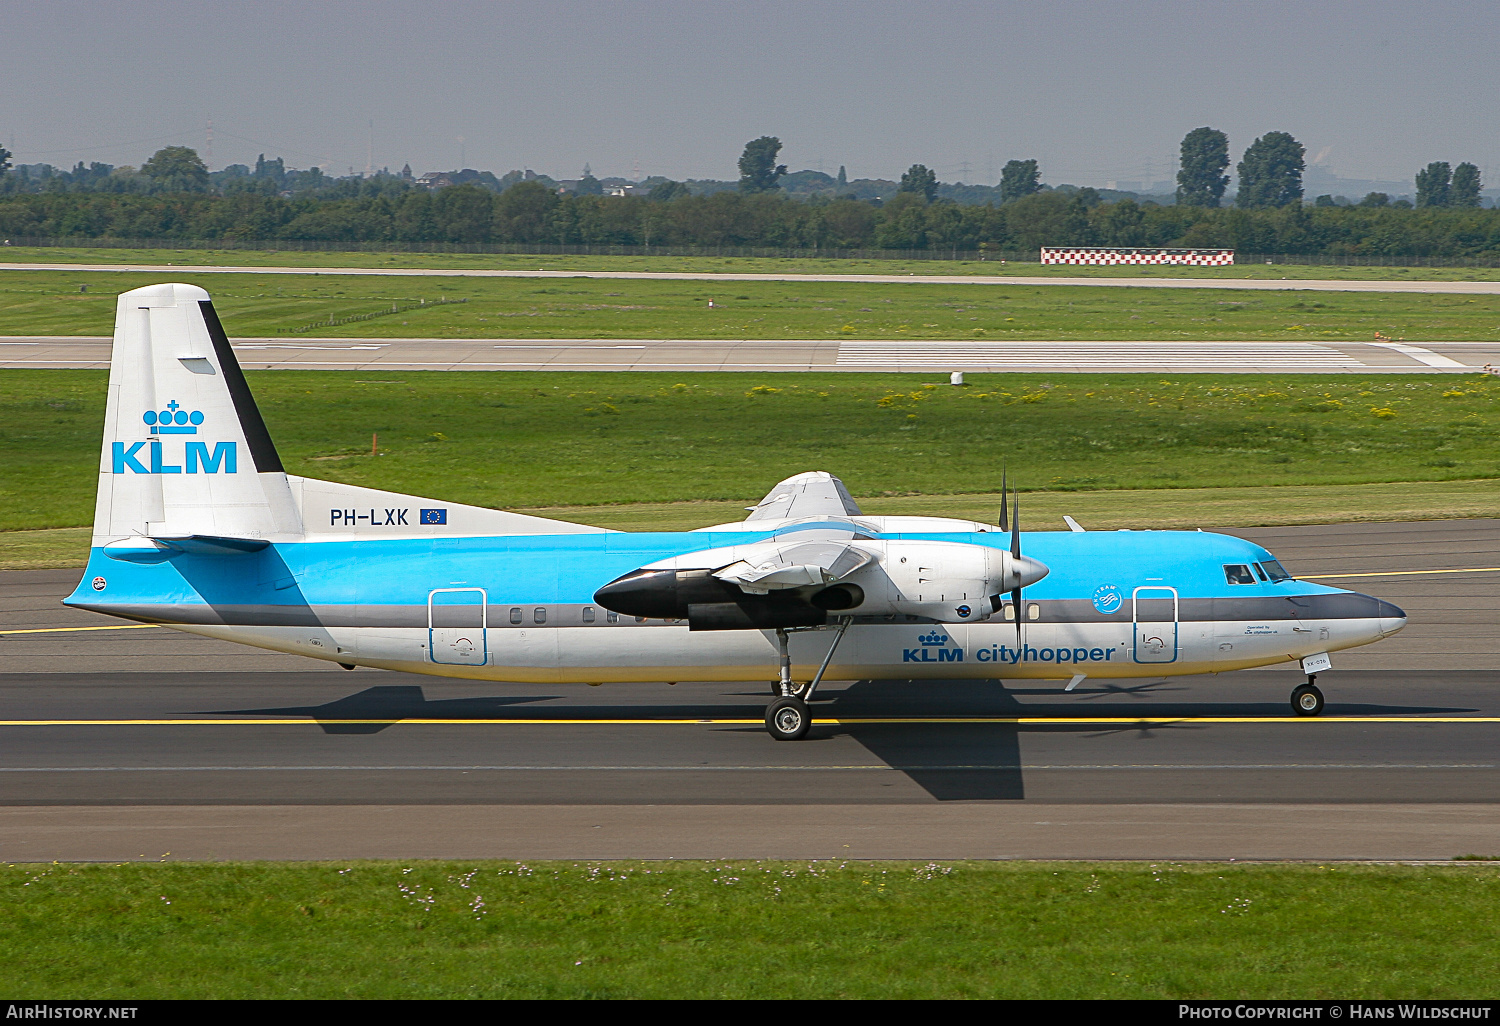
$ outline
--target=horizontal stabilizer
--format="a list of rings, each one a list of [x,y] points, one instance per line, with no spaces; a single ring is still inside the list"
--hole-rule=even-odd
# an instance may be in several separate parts
[[[210,555],[234,555],[260,551],[268,546],[269,542],[263,539],[197,535],[186,536],[154,536],[152,540],[164,543],[175,549],[188,553]]]
[[[266,539],[194,535],[176,535],[172,536],[133,537],[109,543],[103,550],[108,558],[137,563],[154,563],[161,562],[183,553],[202,555],[241,555],[262,550],[270,544]]]

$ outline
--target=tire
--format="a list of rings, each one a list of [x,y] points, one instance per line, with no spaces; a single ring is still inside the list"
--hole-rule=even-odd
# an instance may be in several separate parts
[[[768,731],[773,739],[785,741],[799,740],[806,735],[811,725],[810,713],[806,705],[801,699],[794,697],[783,697],[771,703],[767,709],[765,720]]]
[[[1303,684],[1294,689],[1291,696],[1291,704],[1294,713],[1299,716],[1315,716],[1320,715],[1324,707],[1324,697],[1318,686],[1311,684]]]

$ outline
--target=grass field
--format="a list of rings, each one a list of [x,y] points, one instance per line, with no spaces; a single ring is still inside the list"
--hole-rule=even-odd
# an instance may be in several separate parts
[[[1425,867],[1340,865],[784,863],[729,861],[708,863],[468,863],[13,865],[0,870],[6,910],[0,921],[0,988],[13,998],[528,998],[873,998],[1481,998],[1500,987],[1500,871],[1483,864]]]
[[[792,339],[879,338],[1006,340],[1122,340],[1137,339],[1366,341],[1382,335],[1409,340],[1486,340],[1500,337],[1500,296],[1275,291],[1269,292],[1064,286],[668,281],[651,280],[412,278],[191,273],[186,267],[181,273],[149,275],[123,272],[0,271],[0,335],[110,335],[117,292],[171,278],[201,285],[210,292],[232,338],[306,329],[316,336],[353,337]],[[465,303],[391,313],[392,307],[440,299]],[[337,327],[310,327],[334,318],[377,315]]]
[[[926,384],[911,375],[671,374],[382,373],[270,371],[247,375],[290,472],[478,505],[507,507],[756,500],[780,478],[812,468],[836,472],[861,498],[997,492],[1003,468],[1026,491],[1247,487],[1470,480],[1500,477],[1500,455],[1495,445],[1500,380],[1489,376],[1323,376],[975,375],[971,387]],[[91,522],[106,379],[104,371],[0,370],[0,530],[74,527]],[[370,456],[371,435],[379,433],[380,456]]]
[[[1500,280],[1500,268],[1399,267],[1245,263],[1227,267],[1063,266],[1024,262],[925,259],[857,260],[803,258],[546,255],[427,254],[368,252],[182,249],[130,249],[85,247],[6,247],[0,250],[0,262],[145,264],[172,264],[183,266],[389,267],[447,269],[522,269],[720,273],[774,273],[1128,277],[1133,276],[1226,279],[1244,278],[1271,279],[1486,281]]]

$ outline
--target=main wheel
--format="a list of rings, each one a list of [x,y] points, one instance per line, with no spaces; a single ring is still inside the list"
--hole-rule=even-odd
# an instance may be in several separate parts
[[[1291,696],[1291,705],[1295,714],[1301,716],[1318,716],[1324,708],[1324,696],[1318,687],[1313,684],[1303,684],[1294,689]]]
[[[806,705],[801,699],[794,697],[782,697],[771,703],[767,709],[765,720],[768,731],[774,739],[787,741],[801,739],[806,735],[811,723],[810,713]]]

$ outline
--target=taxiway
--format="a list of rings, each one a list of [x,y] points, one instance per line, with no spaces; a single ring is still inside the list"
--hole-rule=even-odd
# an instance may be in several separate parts
[[[1500,522],[1475,520],[1276,528],[1237,532],[1267,544],[1295,573],[1378,594],[1407,608],[1412,623],[1396,638],[1334,657],[1323,718],[1290,717],[1285,695],[1299,676],[1294,667],[1158,682],[1087,682],[1071,695],[1039,682],[837,682],[821,693],[813,739],[793,744],[771,742],[758,722],[768,695],[756,686],[711,684],[583,686],[495,685],[334,667],[152,628],[52,631],[116,623],[57,605],[78,571],[0,573],[0,854],[9,859],[464,857],[672,857],[1439,858],[1500,851],[1500,655],[1491,641],[1500,584],[1500,565]]]

